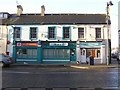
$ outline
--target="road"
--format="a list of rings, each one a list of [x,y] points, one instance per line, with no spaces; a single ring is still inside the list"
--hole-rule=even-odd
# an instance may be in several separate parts
[[[9,68],[4,68],[2,71],[2,84],[3,88],[6,88],[6,89],[3,90],[7,90],[7,88],[74,88],[79,88],[80,90],[84,89],[85,90],[90,89],[101,88],[105,89],[109,89],[113,90],[116,89],[120,90],[118,88],[120,85],[120,72],[119,74],[120,68],[116,67],[117,68],[103,68],[105,67],[99,68],[77,68],[64,66],[60,67],[54,67],[56,66],[51,67],[47,67],[31,66],[13,66]],[[29,90],[33,90],[35,89],[31,89]],[[9,89],[11,90],[13,89]],[[24,89],[26,90],[28,89]],[[39,90],[41,89],[37,89]],[[62,90],[64,89],[60,89]],[[77,89],[73,89],[75,90]]]

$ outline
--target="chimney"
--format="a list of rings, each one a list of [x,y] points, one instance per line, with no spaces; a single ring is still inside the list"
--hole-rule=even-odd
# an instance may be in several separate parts
[[[21,5],[17,5],[17,15],[20,16],[22,14],[23,10],[22,6]]]
[[[41,16],[44,16],[45,14],[45,6],[43,4],[41,7]]]

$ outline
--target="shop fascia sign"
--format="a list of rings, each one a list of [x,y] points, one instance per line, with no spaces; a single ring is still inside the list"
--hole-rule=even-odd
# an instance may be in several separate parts
[[[17,46],[38,46],[38,43],[25,43],[17,42]]]
[[[68,43],[51,43],[48,45],[53,46],[68,46]]]
[[[80,44],[81,47],[84,47],[93,46],[91,47],[96,46],[101,46],[102,44],[103,43],[99,42],[91,43],[93,42],[89,43],[83,43],[85,42],[81,43]]]

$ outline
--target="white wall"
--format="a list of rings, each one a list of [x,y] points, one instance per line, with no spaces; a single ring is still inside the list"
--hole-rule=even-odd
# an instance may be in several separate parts
[[[107,30],[105,25],[13,25],[15,26],[9,25],[8,28],[8,40],[12,43],[8,45],[8,51],[11,52],[10,55],[12,55],[12,50],[13,48],[12,49],[13,44],[12,46],[13,40],[13,27],[21,27],[21,41],[30,41],[29,37],[30,31],[29,33],[30,27],[37,27],[38,31],[38,39],[36,41],[40,40],[43,41],[48,40],[48,27],[56,27],[56,39],[53,41],[59,41],[57,40],[64,41],[63,38],[63,27],[65,26],[69,26],[71,29],[71,40],[73,41],[77,41],[78,39],[78,29],[79,27],[83,27],[85,30],[85,38],[80,41],[96,41],[95,30],[96,27],[100,27],[102,31],[101,30],[102,34],[101,32],[102,39],[105,38],[103,39],[107,39]]]
[[[7,46],[6,48],[7,42],[7,27],[5,25],[1,25],[0,28],[0,53],[5,53],[6,51],[6,50]]]
[[[50,27],[55,26],[57,31],[56,34],[56,40],[64,40],[62,39],[63,35],[63,27],[65,26],[69,26],[71,29],[71,40],[76,41],[78,38],[78,29],[79,27],[83,27],[85,30],[85,39],[83,40],[89,41],[93,41],[97,40],[94,38],[96,37],[95,34],[95,29],[96,27],[100,27],[102,31],[101,30],[102,34],[101,33],[102,38],[108,39],[107,38],[107,31],[106,27],[103,26],[105,25],[17,25],[13,27],[21,27],[21,41],[27,41],[31,40],[29,38],[30,31],[29,33],[30,27],[37,27],[38,29],[38,41],[39,39],[42,40],[48,40],[47,35],[48,37],[48,27]],[[13,33],[13,29],[10,25],[8,30],[10,33],[8,34],[12,34]],[[9,39],[11,38],[11,40],[13,35],[8,35]]]

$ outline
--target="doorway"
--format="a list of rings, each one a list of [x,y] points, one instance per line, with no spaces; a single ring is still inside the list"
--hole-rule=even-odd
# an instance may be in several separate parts
[[[86,49],[81,49],[81,63],[86,63]]]

